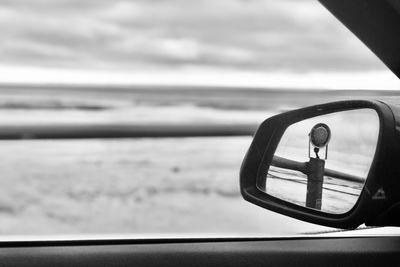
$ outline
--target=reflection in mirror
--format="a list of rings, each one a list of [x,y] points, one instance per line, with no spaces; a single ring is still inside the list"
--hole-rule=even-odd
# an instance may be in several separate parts
[[[270,195],[298,205],[334,214],[341,214],[347,212],[354,206],[360,195],[373,160],[377,144],[380,124],[378,114],[373,109],[358,109],[329,114],[315,117],[298,122],[287,128],[278,145],[267,173],[259,177],[258,184],[259,189]]]

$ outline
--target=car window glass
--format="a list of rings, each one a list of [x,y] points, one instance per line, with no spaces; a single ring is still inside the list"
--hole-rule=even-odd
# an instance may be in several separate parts
[[[240,196],[238,176],[241,162],[251,141],[251,133],[259,123],[273,114],[308,105],[340,99],[383,97],[396,102],[398,93],[387,89],[399,89],[399,80],[359,40],[315,0],[230,0],[98,1],[58,0],[8,1],[0,1],[0,28],[2,35],[0,46],[0,173],[0,236],[78,235],[115,235],[139,237],[184,236],[262,236],[293,235],[331,230],[273,213],[245,202]],[[143,136],[144,131],[162,133],[193,133],[177,137]],[[141,132],[141,137],[109,138],[118,133],[132,131]],[[60,139],[34,139],[40,136],[51,136],[59,133]],[[238,136],[215,136],[228,131],[242,134]],[[201,132],[213,132],[206,137],[193,136]],[[83,133],[98,134],[98,138],[87,138]],[[106,138],[99,133],[108,133]]]

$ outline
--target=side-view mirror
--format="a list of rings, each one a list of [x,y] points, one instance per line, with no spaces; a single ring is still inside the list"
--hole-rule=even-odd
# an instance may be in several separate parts
[[[247,201],[276,212],[309,222],[337,228],[354,228],[364,223],[370,226],[400,226],[400,108],[378,101],[351,100],[324,104],[287,112],[272,117],[266,120],[259,126],[241,167],[240,178],[241,194]]]

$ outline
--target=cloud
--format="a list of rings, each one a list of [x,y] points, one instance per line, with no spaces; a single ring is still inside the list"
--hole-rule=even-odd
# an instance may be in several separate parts
[[[385,68],[382,63],[328,12],[315,1],[272,0],[222,0],[218,1],[210,0],[189,1],[185,0],[122,1],[100,0],[79,1],[75,0],[38,0],[24,1],[20,0],[2,1],[0,3],[0,30],[2,34],[2,41],[0,45],[0,57],[2,64],[59,68],[114,69],[112,70],[175,69],[199,67],[204,68],[219,68],[252,71],[284,71],[297,72],[381,70]]]

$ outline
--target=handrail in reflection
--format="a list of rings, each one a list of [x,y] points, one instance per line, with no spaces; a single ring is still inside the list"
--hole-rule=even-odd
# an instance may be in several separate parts
[[[299,171],[307,175],[308,173],[307,162],[300,162],[292,160],[277,156],[274,156],[272,160],[271,165],[276,167]],[[365,182],[365,179],[363,179],[357,176],[351,175],[341,172],[325,168],[324,171],[324,175],[326,176],[352,182],[363,183]]]

